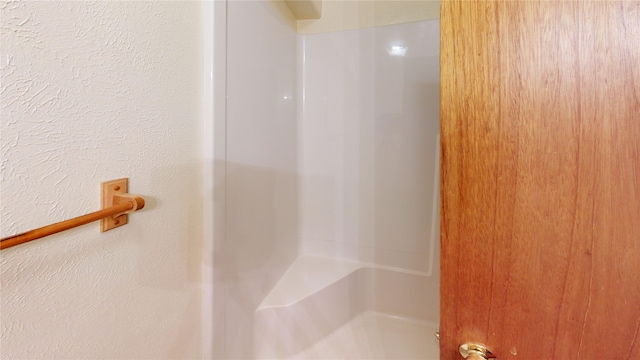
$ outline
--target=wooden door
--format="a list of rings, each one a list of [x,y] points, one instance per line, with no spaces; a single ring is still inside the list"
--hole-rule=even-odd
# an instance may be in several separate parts
[[[441,359],[461,359],[457,349],[462,341],[485,343],[499,359],[640,359],[640,1],[527,1],[479,2],[463,0],[443,1],[441,13],[441,131],[442,146],[441,297]]]

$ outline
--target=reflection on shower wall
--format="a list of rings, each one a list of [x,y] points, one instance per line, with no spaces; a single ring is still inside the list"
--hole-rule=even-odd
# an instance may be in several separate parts
[[[438,20],[305,36],[303,40],[302,74],[304,93],[299,130],[299,170],[301,174],[300,197],[302,253],[350,259],[430,273],[437,258],[437,170],[439,119],[439,24]]]

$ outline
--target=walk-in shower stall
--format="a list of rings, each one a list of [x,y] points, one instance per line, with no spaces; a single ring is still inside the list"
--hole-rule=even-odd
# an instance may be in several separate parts
[[[385,358],[438,359],[437,333],[439,317],[439,220],[438,216],[439,118],[439,20],[431,20],[300,35],[283,2],[231,1],[218,9],[215,18],[215,113],[225,115],[215,120],[215,164],[214,327],[214,355],[219,358],[340,359]]]

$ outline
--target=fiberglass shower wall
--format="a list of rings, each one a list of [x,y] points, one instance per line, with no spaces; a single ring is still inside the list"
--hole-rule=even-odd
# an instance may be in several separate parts
[[[299,171],[301,175],[301,253],[349,259],[427,273],[438,270],[438,216],[437,196],[439,109],[439,20],[303,36],[301,40],[299,68],[304,96],[299,107]]]
[[[231,1],[220,11],[224,34],[216,44],[216,51],[224,53],[226,72],[215,81],[225,94],[216,104],[225,107],[224,123],[216,134],[216,152],[222,165],[216,168],[216,206],[220,208],[215,222],[223,229],[215,241],[214,268],[217,273],[213,288],[223,288],[215,301],[215,358],[253,358],[253,330],[256,309],[298,254],[309,254],[358,260],[427,273],[437,259],[435,190],[439,101],[438,22],[425,22],[313,35],[296,35],[294,20],[282,2],[260,1]]]
[[[294,96],[296,89],[296,61],[297,37],[294,19],[285,4],[280,1],[228,1],[219,13],[224,15],[217,20],[225,23],[226,47],[218,43],[219,51],[226,54],[226,73],[220,76],[225,94],[222,100],[226,108],[224,132],[224,146],[218,145],[224,152],[223,165],[216,169],[225,172],[221,186],[216,186],[217,205],[224,208],[224,219],[217,218],[219,226],[224,227],[223,235],[219,236],[214,257],[215,268],[222,277],[216,280],[224,295],[218,298],[217,312],[224,315],[215,319],[218,338],[215,349],[216,357],[230,359],[253,359],[251,348],[254,318],[254,311],[298,254],[297,122]]]

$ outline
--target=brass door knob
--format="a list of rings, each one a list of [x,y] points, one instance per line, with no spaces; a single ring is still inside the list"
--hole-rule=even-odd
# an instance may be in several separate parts
[[[496,358],[484,345],[476,343],[465,343],[460,345],[459,350],[460,354],[467,360],[483,360],[494,359]]]

